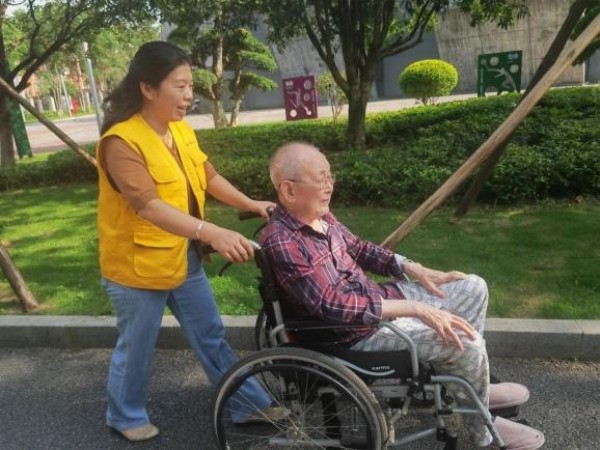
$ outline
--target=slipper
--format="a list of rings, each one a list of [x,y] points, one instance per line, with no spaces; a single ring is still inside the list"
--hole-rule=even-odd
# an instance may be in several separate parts
[[[492,384],[490,385],[489,408],[491,410],[507,408],[521,405],[528,401],[530,394],[526,386],[516,383],[501,382],[503,383]]]
[[[540,431],[526,425],[520,424],[497,416],[494,421],[494,425],[504,441],[506,450],[535,450],[539,448],[544,444],[545,440],[544,434]]]

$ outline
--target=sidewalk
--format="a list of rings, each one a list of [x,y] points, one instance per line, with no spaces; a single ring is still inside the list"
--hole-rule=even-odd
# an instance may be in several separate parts
[[[499,319],[498,319],[492,318],[487,320],[485,336],[489,355],[493,357],[561,359],[574,360],[600,360],[600,321],[578,320]],[[64,348],[113,348],[117,335],[114,316],[91,317],[87,316],[34,316],[0,316],[0,348],[39,347]],[[222,316],[226,327],[229,341],[236,350],[254,350],[254,332],[255,316]],[[164,316],[157,346],[164,349],[186,349],[188,345],[178,324],[173,316]]]

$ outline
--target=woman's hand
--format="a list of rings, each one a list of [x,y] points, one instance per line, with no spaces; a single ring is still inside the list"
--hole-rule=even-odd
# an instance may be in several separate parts
[[[200,241],[208,244],[216,251],[230,262],[243,263],[248,261],[254,254],[254,250],[249,240],[240,233],[214,225],[213,223],[205,223],[199,234]]]
[[[466,274],[458,271],[444,272],[425,267],[418,263],[413,262],[404,263],[404,272],[411,277],[417,280],[424,288],[437,297],[443,298],[446,296],[438,286],[442,284],[463,279],[466,278]]]
[[[260,215],[263,219],[268,220],[270,216],[269,210],[271,210],[277,206],[277,204],[273,202],[269,201],[264,201],[252,200],[245,210],[256,213],[256,214]]]

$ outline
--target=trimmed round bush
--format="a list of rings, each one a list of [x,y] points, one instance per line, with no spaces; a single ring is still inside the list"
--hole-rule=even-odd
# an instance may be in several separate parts
[[[419,99],[425,105],[433,103],[437,97],[448,95],[456,86],[458,82],[458,75],[457,71],[453,65],[447,62],[437,59],[431,59],[418,61],[411,64],[401,73],[398,80],[399,86],[403,93],[411,97]]]

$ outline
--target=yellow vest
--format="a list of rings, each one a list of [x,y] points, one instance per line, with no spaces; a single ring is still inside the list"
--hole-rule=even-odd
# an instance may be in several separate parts
[[[187,273],[187,257],[188,239],[165,231],[136,214],[119,192],[113,189],[103,168],[99,168],[98,230],[99,238],[100,268],[103,276],[112,281],[130,287],[152,289],[171,289],[177,287],[185,280]],[[169,126],[179,153],[185,173],[182,170],[159,136],[138,113],[129,119],[113,126],[102,136],[96,150],[97,156],[102,140],[109,136],[117,136],[127,142],[131,148],[143,157],[149,172],[155,182],[159,198],[165,202],[189,214],[188,181],[198,206],[198,210],[203,217],[206,185],[204,166],[207,156],[201,151],[192,127],[185,121],[171,122]]]

